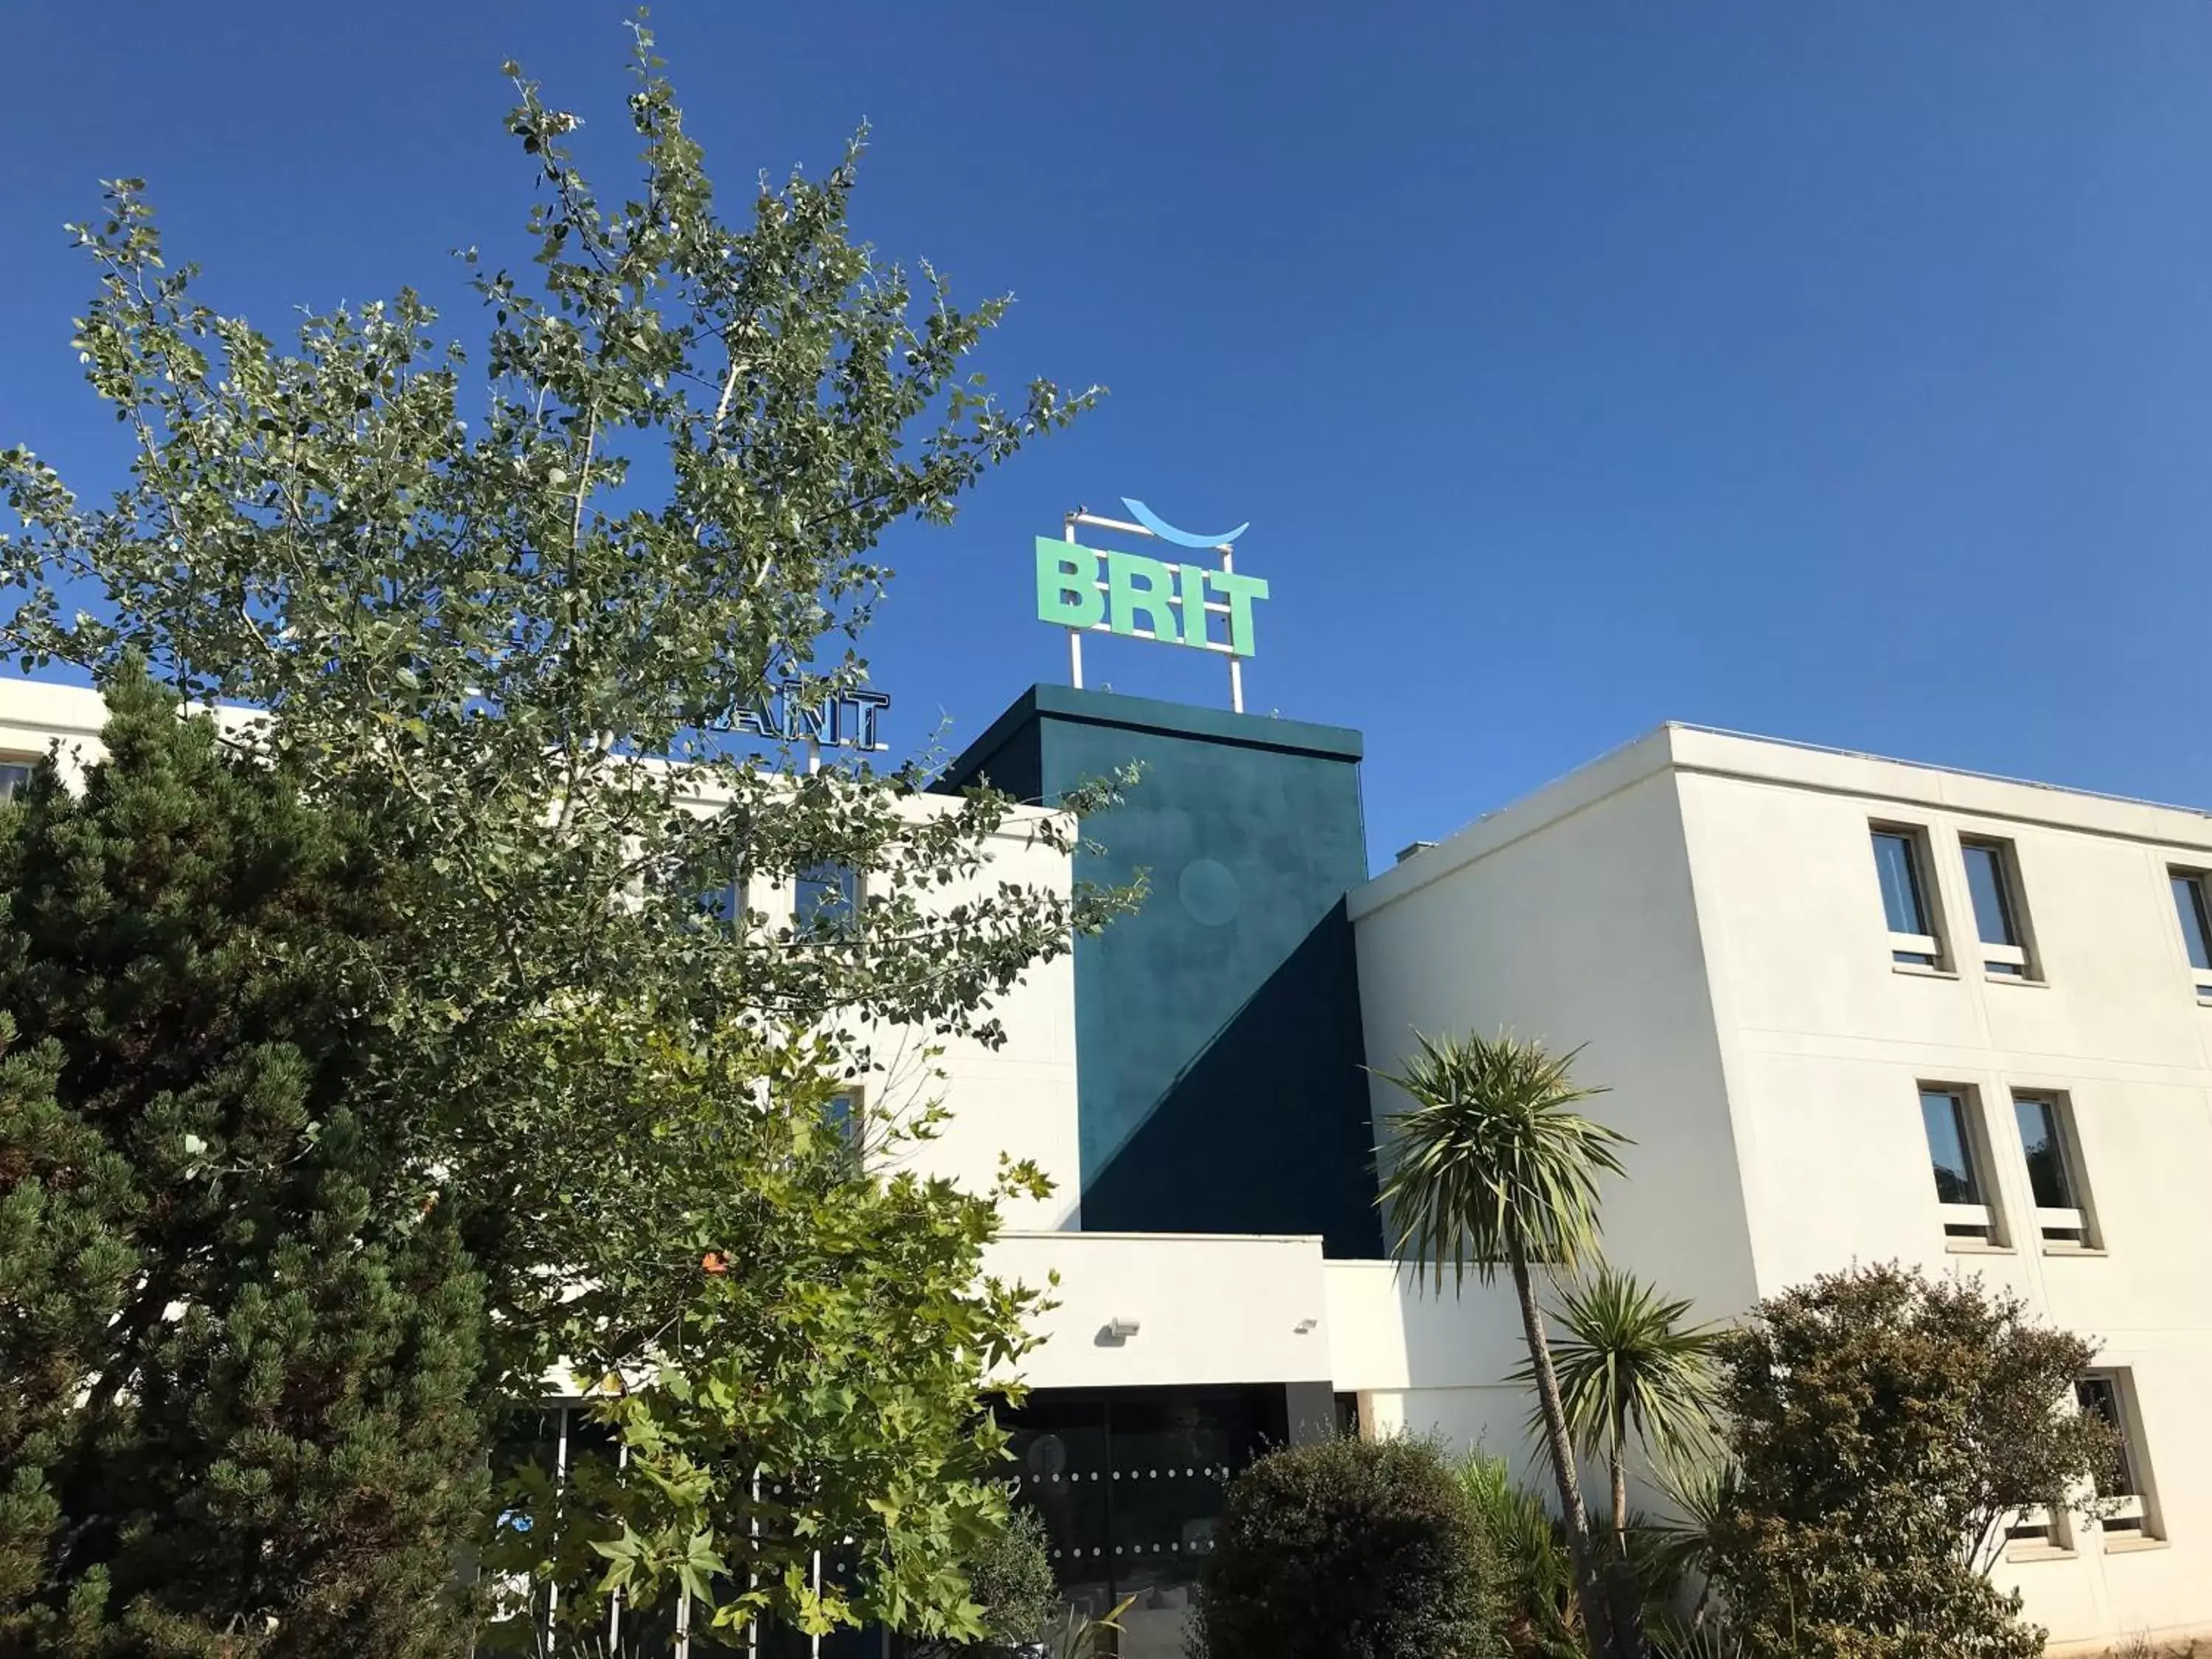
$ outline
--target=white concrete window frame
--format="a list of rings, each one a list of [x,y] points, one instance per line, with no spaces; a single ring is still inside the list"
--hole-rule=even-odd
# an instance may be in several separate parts
[[[869,1105],[866,1085],[852,1080],[837,1088],[825,1103],[823,1114],[826,1125],[842,1138],[856,1171],[865,1166],[867,1153],[866,1139],[869,1122]]]
[[[2193,913],[2193,926],[2199,939],[2212,946],[2212,868],[2185,864],[2167,864],[2166,871],[2176,911],[2175,927],[2184,969],[2190,975],[2199,1004],[2212,1006],[2212,967],[2199,967],[2192,958],[2191,918],[2182,912],[2185,905]]]
[[[2027,1203],[2044,1255],[2102,1256],[2106,1252],[2071,1090],[2018,1080],[2008,1088],[2022,1170],[2028,1178]],[[2035,1189],[2024,1121],[2027,1109],[2034,1109],[2045,1117],[2051,1134],[2058,1168],[2070,1206],[2045,1207]]]
[[[2104,1495],[2109,1507],[2095,1522],[2106,1554],[2163,1547],[2166,1540],[2133,1370],[2130,1366],[2101,1366],[2086,1374],[2077,1384],[2077,1408],[2090,1409],[2089,1390],[2096,1390],[2119,1433],[2129,1492]]]
[[[2124,1459],[2134,1492],[2116,1496],[2102,1516],[2036,1506],[2019,1511],[2008,1525],[2002,1558],[2010,1564],[2076,1559],[2082,1534],[2098,1534],[2104,1553],[2121,1553],[2165,1547],[2166,1543],[2158,1514],[2130,1367],[2104,1367],[2086,1374],[2076,1384],[2075,1410],[2088,1409],[2082,1391],[2093,1387],[2110,1391],[2122,1440]],[[2094,1497],[2094,1490],[2083,1490],[2078,1497]]]
[[[1876,877],[1876,899],[1885,922],[1893,970],[1904,974],[1955,977],[1954,957],[1950,950],[1942,884],[1938,879],[1933,839],[1929,824],[1876,817],[1869,822],[1869,843]],[[1889,885],[1885,882],[1886,842],[1902,846],[1904,862],[1899,872],[1902,874],[1923,932],[1903,930],[1893,925]]]
[[[2009,1563],[2072,1559],[2077,1556],[2069,1511],[2054,1511],[2040,1504],[2018,1511],[2007,1528],[2002,1559]]]
[[[27,787],[36,769],[45,757],[41,755],[24,751],[0,750],[0,802],[12,801]]]
[[[858,937],[868,903],[866,875],[852,866],[836,860],[822,860],[797,872],[791,885],[791,925],[795,937],[847,939]]]
[[[2045,982],[2017,844],[2008,837],[1961,828],[1957,837],[1968,914],[1973,923],[1976,945],[1985,977],[1993,983],[2040,986]],[[1998,927],[2013,936],[2010,939],[1989,939],[1973,877],[1972,860],[1975,854],[1986,855],[1995,889]]]
[[[1966,1162],[1966,1173],[1977,1202],[1956,1201],[1945,1198],[1940,1181],[1935,1182],[1935,1199],[1946,1249],[1956,1254],[2013,1253],[2013,1249],[1982,1090],[1978,1085],[1960,1080],[1924,1079],[1917,1083],[1917,1099],[1921,1109],[1921,1152],[1932,1166],[1938,1151],[1929,1132],[1930,1101],[1940,1098],[1951,1102],[1960,1149]]]

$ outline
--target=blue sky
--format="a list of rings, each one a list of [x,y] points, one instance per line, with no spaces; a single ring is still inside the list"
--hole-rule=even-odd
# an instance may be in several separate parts
[[[870,650],[899,741],[972,737],[1030,681],[1065,674],[1064,637],[1033,621],[1029,544],[1072,506],[1135,495],[1177,523],[1252,522],[1238,563],[1272,581],[1247,682],[1253,708],[1364,728],[1374,855],[1449,829],[1671,717],[2179,802],[2212,804],[2205,642],[2212,602],[2212,9],[2176,0],[2108,4],[1436,3],[780,5],[666,3],[654,15],[689,114],[728,193],[763,169],[826,166],[860,118],[875,127],[857,220],[887,255],[930,258],[969,295],[1010,289],[1019,301],[984,364],[1009,388],[1034,373],[1113,389],[1097,415],[988,482],[952,530],[901,532],[889,549],[902,574]],[[277,330],[288,308],[426,288],[476,337],[446,249],[512,234],[532,178],[501,130],[503,56],[518,56],[599,140],[620,136],[624,6],[568,0],[93,8],[12,0],[0,27],[0,442],[28,441],[85,486],[112,481],[123,449],[65,344],[88,283],[59,227],[92,210],[100,176],[146,175],[176,253],[205,265],[204,297]],[[1126,692],[1221,702],[1218,659],[1128,641],[1093,641],[1091,676]]]

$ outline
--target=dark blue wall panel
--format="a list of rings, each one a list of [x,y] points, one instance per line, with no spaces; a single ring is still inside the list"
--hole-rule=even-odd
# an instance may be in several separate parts
[[[1322,1233],[1332,1255],[1379,1254],[1355,959],[1344,896],[1366,876],[1356,732],[1041,685],[1026,695],[947,772],[950,788],[981,775],[1024,799],[1052,800],[1076,784],[1137,762],[1144,775],[1120,807],[1085,821],[1077,879],[1115,886],[1144,873],[1151,888],[1142,908],[1075,947],[1084,1227],[1094,1230]]]

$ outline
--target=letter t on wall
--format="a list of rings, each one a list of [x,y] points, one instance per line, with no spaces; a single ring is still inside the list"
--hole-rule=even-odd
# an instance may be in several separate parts
[[[1207,582],[1228,601],[1229,606],[1229,650],[1237,657],[1249,657],[1256,654],[1252,607],[1255,602],[1269,597],[1267,580],[1234,572],[1208,571]]]

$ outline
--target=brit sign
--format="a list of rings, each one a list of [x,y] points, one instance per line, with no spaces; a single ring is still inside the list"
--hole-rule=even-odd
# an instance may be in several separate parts
[[[1233,571],[1233,544],[1249,526],[1248,522],[1224,533],[1190,532],[1168,523],[1137,499],[1122,498],[1134,522],[1103,518],[1083,510],[1069,514],[1064,538],[1036,538],[1037,614],[1040,620],[1073,630],[1101,631],[1220,652],[1242,659],[1255,655],[1253,605],[1269,595],[1267,580]],[[1091,549],[1074,541],[1078,526],[1090,526],[1134,534],[1220,556],[1219,568],[1194,563],[1173,563],[1134,553]]]
[[[1223,652],[1244,659],[1255,655],[1253,605],[1269,595],[1266,580],[1194,564],[1172,564],[1137,553],[1095,550],[1062,538],[1036,538],[1037,616],[1042,621],[1073,629],[1093,630]],[[1216,630],[1211,620],[1218,616],[1226,625]]]

